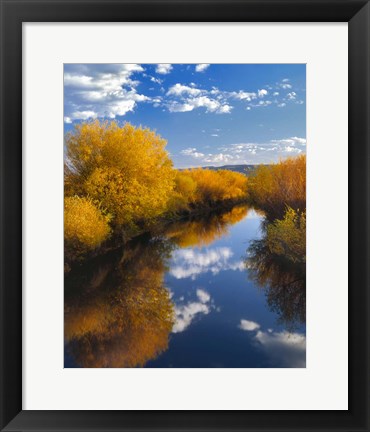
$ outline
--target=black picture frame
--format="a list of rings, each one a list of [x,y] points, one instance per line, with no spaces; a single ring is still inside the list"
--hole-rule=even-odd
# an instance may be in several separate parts
[[[279,431],[369,431],[369,384],[370,380],[369,347],[369,204],[369,169],[370,39],[370,7],[368,1],[346,0],[228,0],[172,0],[129,0],[77,0],[73,1],[0,0],[1,10],[1,112],[1,151],[0,158],[1,206],[0,305],[1,309],[0,348],[0,386],[1,390],[0,429],[4,431],[140,431],[210,431]],[[22,411],[22,22],[157,22],[348,22],[349,38],[349,346],[349,411],[164,411],[133,411]]]

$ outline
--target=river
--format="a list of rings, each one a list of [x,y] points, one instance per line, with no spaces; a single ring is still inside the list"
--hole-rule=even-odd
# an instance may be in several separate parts
[[[232,210],[206,217],[172,223],[157,232],[137,238],[122,248],[95,259],[72,271],[65,277],[65,367],[124,367],[227,368],[232,367],[253,368],[306,367],[305,291],[305,275],[283,265],[257,247],[264,234],[264,215],[245,206],[236,206]]]

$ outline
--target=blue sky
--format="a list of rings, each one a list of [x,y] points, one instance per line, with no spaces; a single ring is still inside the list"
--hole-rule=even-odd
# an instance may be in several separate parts
[[[76,123],[97,118],[102,119],[114,119],[121,124],[126,122],[151,128],[168,141],[167,147],[176,168],[217,165],[271,163],[287,157],[304,153],[306,149],[306,66],[302,64],[107,64],[65,64],[64,69],[64,118],[65,132],[70,131]]]

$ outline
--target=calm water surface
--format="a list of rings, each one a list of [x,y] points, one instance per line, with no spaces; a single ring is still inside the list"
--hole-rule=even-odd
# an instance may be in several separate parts
[[[305,310],[305,271],[278,262],[259,246],[264,234],[264,215],[240,205],[225,213],[171,224],[151,236],[143,236],[121,249],[91,261],[68,275],[65,282],[65,367],[244,367],[255,368],[278,367],[306,367]]]

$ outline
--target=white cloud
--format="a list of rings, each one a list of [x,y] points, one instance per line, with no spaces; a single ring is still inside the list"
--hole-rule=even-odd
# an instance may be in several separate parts
[[[181,151],[181,154],[188,156],[190,156],[196,158],[203,158],[205,155],[203,153],[197,152],[196,148],[188,148]]]
[[[287,146],[286,146],[284,150],[289,153],[301,153],[302,151],[302,150],[295,147]]]
[[[151,81],[160,85],[163,83],[163,80],[160,79],[152,76],[150,77],[150,81]]]
[[[178,83],[174,85],[168,90],[167,95],[173,95],[180,96],[184,94],[188,94],[192,96],[196,96],[202,93],[202,91],[201,90],[196,88],[183,85],[182,85]]]
[[[197,289],[196,293],[197,295],[197,296],[201,302],[202,303],[206,303],[210,301],[211,297],[207,292],[201,289]]]
[[[198,72],[203,72],[211,65],[209,64],[197,64],[195,68],[195,71]]]
[[[203,95],[197,97],[193,97],[191,92],[195,92],[198,94],[199,90],[188,87],[184,91],[184,87],[179,84],[176,89],[172,88],[170,89],[168,94],[173,94],[173,92],[188,93],[190,94],[190,97],[186,98],[181,101],[170,101],[167,105],[170,112],[184,112],[191,111],[198,108],[205,108],[207,112],[213,112],[221,114],[230,113],[232,107],[227,104],[223,105],[217,100],[208,97]]]
[[[262,101],[263,100],[259,101],[258,106],[268,106],[272,104],[272,102],[268,100],[264,100]]]
[[[218,152],[205,154],[198,152],[196,148],[189,148],[180,152],[197,160],[201,166],[208,165],[214,165],[219,166],[227,164],[253,164],[277,162],[279,159],[290,156],[293,154],[300,154],[305,152],[306,139],[294,136],[288,138],[271,140],[264,143],[241,143],[219,146]]]
[[[239,328],[245,331],[254,331],[259,329],[260,327],[260,325],[258,323],[251,321],[243,319],[240,322]]]
[[[64,117],[64,122],[67,123],[72,123],[72,119],[69,117]]]
[[[220,114],[229,113],[230,113],[233,107],[229,105],[226,104],[221,106],[220,107],[216,112]]]
[[[212,137],[219,137],[219,135],[217,134],[211,134]]]
[[[219,153],[217,154],[209,154],[204,158],[204,162],[215,164],[226,163],[231,162],[238,158],[236,158],[229,154]]]
[[[271,140],[271,143],[281,144],[284,145],[288,144],[289,145],[302,145],[302,146],[306,145],[306,140],[307,139],[294,136],[293,137],[277,140]]]
[[[240,91],[238,92],[231,92],[230,95],[232,97],[241,100],[252,101],[250,100],[256,99],[257,95],[255,92],[250,92]]]
[[[170,64],[157,64],[156,69],[156,73],[163,74],[168,74],[170,73],[172,69],[172,65]]]
[[[267,95],[268,93],[269,92],[265,89],[260,89],[262,90],[258,90],[258,97],[263,97]]]
[[[277,84],[278,86],[279,87],[283,89],[291,89],[292,87],[291,83],[290,85],[290,80],[287,78],[286,78],[281,81],[281,82]]]
[[[285,98],[281,96],[279,91],[274,91],[270,93],[276,98],[273,100],[267,100],[266,97],[269,93],[269,89],[274,89],[267,84],[263,88],[256,91],[247,91],[243,90],[233,91],[224,91],[214,86],[209,90],[197,88],[193,82],[188,85],[177,83],[169,88],[166,95],[170,98],[163,105],[171,112],[189,112],[201,107],[205,108],[207,113],[227,114],[231,113],[233,107],[230,103],[231,100],[245,102],[247,111],[257,107],[261,108],[274,105],[280,108],[286,106],[286,102],[292,102],[299,103],[304,102],[295,100],[296,92],[290,92]],[[292,87],[286,82],[276,83],[277,90],[285,86]],[[255,99],[263,99],[258,101]]]
[[[93,111],[77,111],[73,113],[72,112],[71,117],[67,117],[74,120],[84,120],[93,119],[97,118],[97,113]]]
[[[217,247],[215,248],[207,249],[203,251],[199,251],[191,249],[183,249],[175,251],[172,256],[172,262],[170,274],[177,279],[181,279],[190,278],[194,281],[198,275],[209,272],[213,274],[218,274],[219,272],[227,270],[240,271],[244,270],[244,263],[241,261],[231,261],[233,254],[230,248],[226,247]]]
[[[134,109],[137,103],[141,102],[148,101],[149,97],[139,93],[135,90],[139,82],[131,78],[133,74],[145,71],[140,65],[134,64],[97,64],[71,65],[67,64],[65,67],[64,82],[65,100],[65,110],[66,118],[72,120],[87,120],[93,118],[115,118],[117,115],[122,116]]]
[[[194,106],[190,104],[186,103],[183,103],[173,102],[167,105],[170,112],[188,112],[193,110],[194,108]]]

